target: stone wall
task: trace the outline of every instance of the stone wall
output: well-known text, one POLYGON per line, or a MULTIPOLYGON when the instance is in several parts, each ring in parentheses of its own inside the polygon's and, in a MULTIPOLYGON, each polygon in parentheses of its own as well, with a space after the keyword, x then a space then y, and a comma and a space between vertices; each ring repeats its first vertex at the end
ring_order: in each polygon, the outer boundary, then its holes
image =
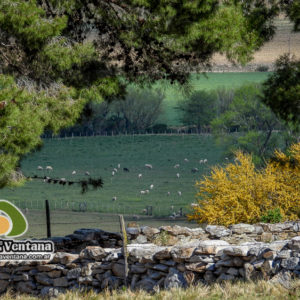
MULTIPOLYGON (((204 229, 199 228, 193 229, 177 226, 166 226, 158 229, 145 226, 140 228, 133 224, 127 230, 131 239, 131 243, 128 247, 129 274, 128 279, 129 284, 132 289, 143 289, 150 291, 160 288, 167 288, 179 286, 185 287, 191 284, 199 282, 208 283, 240 279, 268 279, 282 284, 288 288, 292 278, 300 278, 300 238, 299 221, 280 224, 262 224, 254 225, 238 224, 228 228, 217 226, 208 226, 204 229), (261 241, 265 233, 270 233, 269 237, 270 243, 261 241), (250 241, 243 241, 245 236, 249 236, 250 241)), ((120 235, 115 233, 109 233, 95 229, 81 229, 64 238, 54 238, 58 250, 52 260, 48 262, 0 262, 0 292, 5 292, 9 288, 25 293, 54 296, 68 289, 79 288, 101 290, 107 288, 117 288, 123 286, 124 270, 124 260, 120 246, 121 242, 120 235)))

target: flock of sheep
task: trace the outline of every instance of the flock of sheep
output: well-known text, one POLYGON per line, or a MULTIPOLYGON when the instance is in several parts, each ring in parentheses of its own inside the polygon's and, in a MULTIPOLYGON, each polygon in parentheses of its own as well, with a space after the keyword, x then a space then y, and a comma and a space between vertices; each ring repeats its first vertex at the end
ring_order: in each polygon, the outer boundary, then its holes
MULTIPOLYGON (((147 189, 139 191, 140 195, 145 195, 150 193, 151 192, 149 191, 154 189, 154 184, 150 184, 149 189, 147 189)), ((115 176, 121 168, 121 164, 119 163, 118 163, 116 168, 113 168, 111 172, 111 176, 115 176)), ((172 220, 173 219, 180 216, 182 212, 174 212, 169 216, 172 220)), ((151 170, 153 169, 153 165, 151 164, 146 164, 144 165, 145 169, 151 170)), ((46 166, 45 170, 49 172, 54 170, 52 166, 46 166)), ((199 164, 206 164, 208 160, 206 159, 201 159, 200 161, 199 159, 199 164)), ((196 167, 195 167, 191 169, 191 173, 195 173, 199 171, 200 170, 196 167)), ((174 169, 178 169, 180 168, 180 164, 178 163, 174 165, 174 169)), ((142 179, 143 175, 144 174, 140 173, 137 175, 138 179, 142 179)), ((177 192, 178 196, 182 197, 182 193, 179 189, 177 192)), ((124 167, 123 170, 125 172, 130 172, 130 170, 126 167, 124 167)), ((37 166, 37 170, 43 170, 45 169, 41 166, 37 166)), ((111 201, 117 201, 117 196, 113 196, 111 201)), ((90 176, 90 172, 89 171, 85 171, 84 175, 90 176)), ((178 171, 175 175, 178 179, 180 178, 180 174, 178 171)), ((191 207, 196 206, 199 204, 191 203, 191 207)), ((189 161, 186 157, 183 162, 188 163, 189 161)), ((77 173, 74 169, 71 174, 76 175, 77 173)), ((167 191, 167 196, 171 195, 171 191, 167 191)), ((146 209, 143 209, 142 213, 146 213, 146 209)), ((66 180, 65 178, 61 178, 61 180, 66 180)), ((171 207, 172 212, 174 209, 174 205, 173 208, 171 207)))

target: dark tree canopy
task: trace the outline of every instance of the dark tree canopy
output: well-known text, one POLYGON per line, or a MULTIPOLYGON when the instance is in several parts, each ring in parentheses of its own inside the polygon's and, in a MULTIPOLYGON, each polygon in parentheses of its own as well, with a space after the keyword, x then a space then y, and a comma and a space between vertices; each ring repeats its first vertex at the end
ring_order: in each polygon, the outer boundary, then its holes
POLYGON ((297 1, 289 1, 293 8, 274 0, 230 0, 226 1, 212 0, 168 0, 164 1, 148 0, 26 0, 22 1, 10 0, 0 0, 0 187, 16 182, 22 177, 16 168, 21 157, 36 147, 41 143, 40 136, 44 130, 49 129, 56 131, 73 123, 79 116, 85 104, 91 101, 108 101, 125 94, 125 87, 128 82, 146 83, 161 79, 183 83, 188 79, 188 74, 193 71, 200 71, 209 66, 213 53, 224 53, 233 62, 244 63, 250 60, 254 52, 273 36, 274 30, 273 20, 279 13, 280 6, 285 8, 286 12, 295 23, 297 29, 299 24, 297 1))

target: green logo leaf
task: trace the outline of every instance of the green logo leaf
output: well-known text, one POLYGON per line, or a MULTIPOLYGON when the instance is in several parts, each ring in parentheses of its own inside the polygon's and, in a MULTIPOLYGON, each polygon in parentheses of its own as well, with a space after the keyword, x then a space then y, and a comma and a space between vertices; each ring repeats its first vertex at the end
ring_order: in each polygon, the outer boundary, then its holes
MULTIPOLYGON (((10 237, 17 237, 22 235, 26 232, 28 228, 28 224, 27 220, 23 214, 20 209, 10 202, 6 200, 0 200, 0 213, 1 217, 4 221, 5 222, 0 223, 0 227, 2 223, 6 226, 5 220, 6 218, 7 222, 12 226, 9 227, 9 231, 4 234, 5 236, 10 237)), ((4 231, 0 228, 0 232, 4 231)))

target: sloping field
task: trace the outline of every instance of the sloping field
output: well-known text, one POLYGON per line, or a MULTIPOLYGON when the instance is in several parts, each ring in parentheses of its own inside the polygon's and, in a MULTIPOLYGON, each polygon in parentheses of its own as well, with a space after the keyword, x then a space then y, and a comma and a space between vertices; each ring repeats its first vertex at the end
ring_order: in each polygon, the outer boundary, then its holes
POLYGON ((49 139, 44 141, 45 145, 42 150, 27 157, 22 163, 22 169, 25 175, 31 176, 35 174, 55 178, 64 178, 75 181, 85 177, 84 173, 88 171, 93 178, 101 176, 104 181, 103 189, 92 191, 82 195, 78 185, 67 186, 45 183, 41 180, 34 180, 19 188, 0 190, 0 199, 6 199, 12 201, 21 208, 38 209, 43 209, 45 199, 49 199, 51 209, 62 209, 68 211, 79 211, 86 202, 87 210, 91 212, 116 213, 144 215, 144 209, 148 206, 152 206, 152 213, 156 216, 168 216, 182 208, 183 214, 189 210, 189 205, 193 202, 196 191, 194 187, 195 181, 200 179, 202 175, 209 173, 211 165, 215 165, 222 162, 222 149, 214 144, 212 137, 199 135, 175 135, 171 136, 159 135, 140 135, 134 136, 95 137, 66 139, 49 139), (37 170, 37 166, 49 166, 53 166, 53 171, 37 170), (145 168, 145 163, 154 165, 152 171, 145 168), (117 173, 112 177, 113 167, 118 169, 117 173), (191 173, 192 168, 198 168, 199 172, 191 173), (202 159, 207 159, 207 164, 198 162, 202 159), (180 164, 179 168, 175 169, 174 164, 180 164), (149 193, 141 194, 144 190, 149 190, 149 193), (123 172, 124 166, 130 172, 123 172), (117 201, 112 201, 112 197, 117 197, 117 201), (138 179, 138 174, 142 174, 142 178, 138 179), (76 175, 71 174, 75 169, 76 175), (180 173, 177 179, 176 173, 180 173), (153 190, 149 187, 153 184, 153 190), (119 163, 122 168, 118 168, 119 163))

